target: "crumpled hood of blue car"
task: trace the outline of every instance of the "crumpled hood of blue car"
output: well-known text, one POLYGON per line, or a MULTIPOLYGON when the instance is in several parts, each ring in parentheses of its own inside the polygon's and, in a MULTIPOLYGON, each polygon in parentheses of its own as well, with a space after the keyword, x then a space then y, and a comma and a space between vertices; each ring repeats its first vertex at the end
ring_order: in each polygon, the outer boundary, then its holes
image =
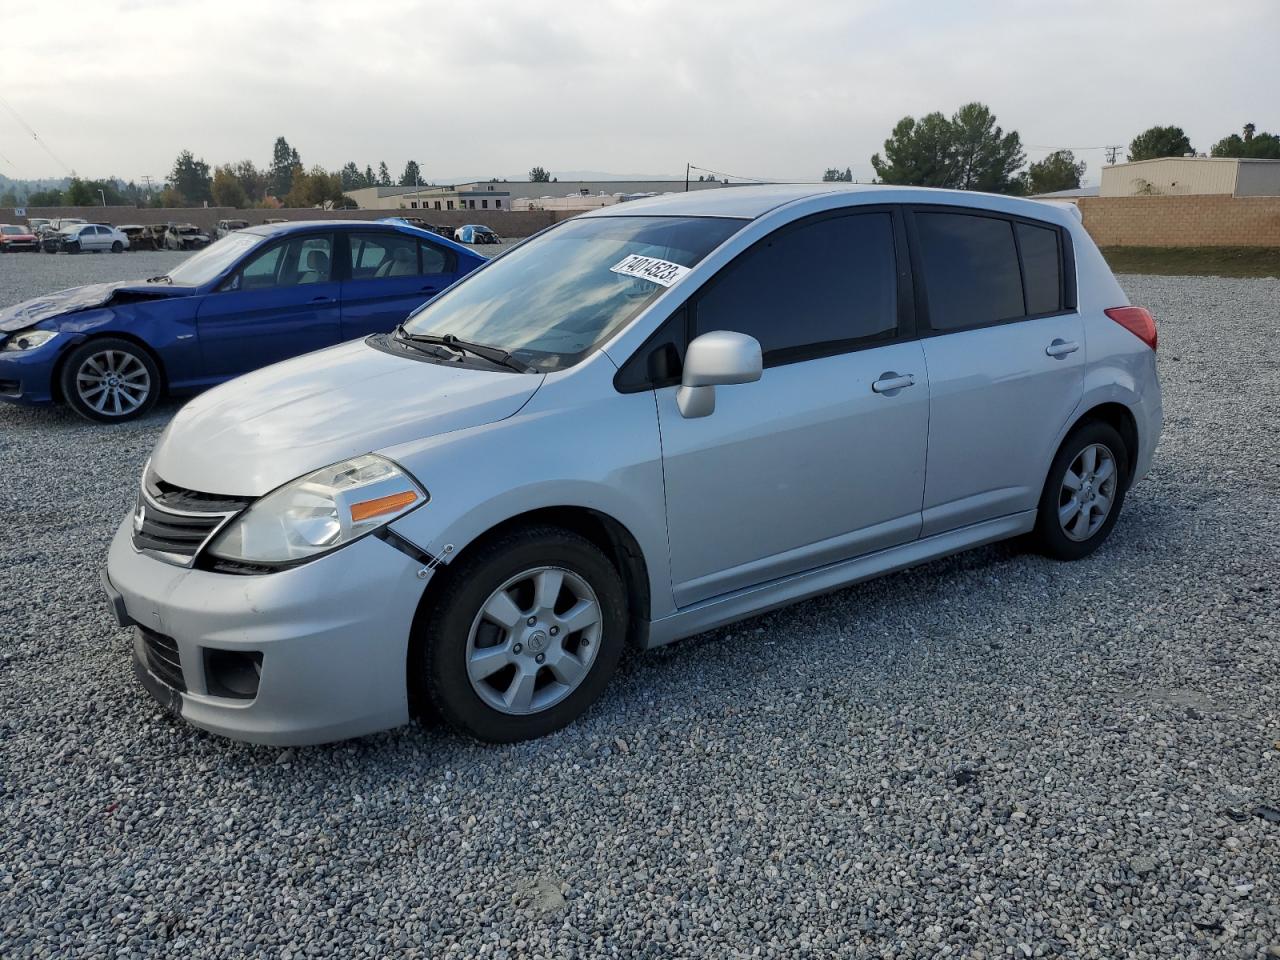
POLYGON ((136 302, 141 299, 156 299, 188 295, 192 292, 190 288, 132 281, 86 285, 46 294, 0 310, 0 332, 7 333, 30 327, 48 319, 101 306, 108 303, 114 298, 136 302))
POLYGON ((541 386, 544 376, 425 361, 389 354, 357 340, 259 369, 199 395, 178 412, 153 451, 151 465, 160 478, 181 487, 214 494, 256 497, 314 470, 359 455, 403 443, 493 423, 516 414, 541 386))

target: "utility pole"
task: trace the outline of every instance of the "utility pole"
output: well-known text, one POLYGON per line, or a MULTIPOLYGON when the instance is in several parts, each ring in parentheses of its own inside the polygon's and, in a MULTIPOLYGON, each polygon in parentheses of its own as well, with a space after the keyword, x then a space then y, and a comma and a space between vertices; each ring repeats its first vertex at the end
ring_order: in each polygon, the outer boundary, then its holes
POLYGON ((1105 147, 1106 163, 1113 166, 1117 160, 1118 153, 1121 149, 1121 145, 1110 145, 1105 147))
POLYGON ((685 192, 689 192, 689 186, 690 172, 691 164, 687 163, 686 166, 685 192))

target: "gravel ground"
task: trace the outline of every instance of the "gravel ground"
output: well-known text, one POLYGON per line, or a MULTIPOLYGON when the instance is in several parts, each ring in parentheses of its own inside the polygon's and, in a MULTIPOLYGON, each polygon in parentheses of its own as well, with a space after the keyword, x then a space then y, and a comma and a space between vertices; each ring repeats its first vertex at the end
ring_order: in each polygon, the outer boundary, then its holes
MULTIPOLYGON (((131 678, 127 636, 113 626, 96 580, 113 527, 128 509, 139 469, 174 406, 133 425, 101 430, 62 412, 0 408, 3 529, 0 539, 0 957, 670 957, 1277 957, 1280 946, 1280 696, 1277 543, 1280 538, 1280 389, 1275 352, 1280 281, 1125 277, 1131 295, 1159 315, 1167 423, 1152 475, 1133 490, 1110 543, 1086 562, 1060 565, 998 545, 859 586, 629 660, 588 719, 543 741, 508 747, 481 746, 420 726, 334 746, 291 751, 244 746, 202 734, 162 714, 131 678)), ((85 271, 146 260, 79 257, 85 271)), ((0 273, 0 300, 21 289, 0 273)))

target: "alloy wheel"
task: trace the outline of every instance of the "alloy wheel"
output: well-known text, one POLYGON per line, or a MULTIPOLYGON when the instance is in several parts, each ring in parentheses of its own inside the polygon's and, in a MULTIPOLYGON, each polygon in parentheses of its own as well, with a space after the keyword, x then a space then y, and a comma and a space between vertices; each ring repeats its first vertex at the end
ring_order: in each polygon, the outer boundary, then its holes
POLYGON ((1077 542, 1085 541, 1097 533, 1106 521, 1114 503, 1119 478, 1115 457, 1108 447, 1100 443, 1094 443, 1087 446, 1076 455, 1064 475, 1058 501, 1058 519, 1064 534, 1070 539, 1077 542))
POLYGON ((513 576, 491 593, 472 622, 466 649, 466 671, 473 690, 489 707, 509 715, 528 715, 542 712, 563 700, 579 687, 590 671, 600 647, 602 616, 597 594, 583 578, 564 568, 540 565, 513 576))
POLYGON ((75 383, 80 399, 89 407, 98 413, 107 417, 123 416, 134 412, 145 403, 152 389, 151 377, 142 361, 130 353, 120 350, 106 350, 89 355, 82 363, 76 373, 75 383))

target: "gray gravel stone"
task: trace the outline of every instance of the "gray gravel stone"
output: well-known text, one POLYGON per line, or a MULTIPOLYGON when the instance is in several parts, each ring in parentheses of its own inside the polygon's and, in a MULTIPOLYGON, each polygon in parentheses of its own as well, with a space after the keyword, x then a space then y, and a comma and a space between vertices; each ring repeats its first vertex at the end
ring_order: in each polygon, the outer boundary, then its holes
MULTIPOLYGON (((419 726, 340 745, 281 752, 208 737, 164 715, 133 682, 126 635, 113 627, 96 579, 111 532, 127 511, 140 468, 175 403, 137 423, 104 430, 62 412, 0 407, 0 957, 669 957, 1278 957, 1280 826, 1252 812, 1280 802, 1280 621, 1275 574, 1280 533, 1280 379, 1277 375, 1277 281, 1124 277, 1130 295, 1159 316, 1167 425, 1152 475, 1133 490, 1110 543, 1085 562, 1059 565, 1003 544, 930 564, 626 660, 609 692, 583 722, 538 742, 492 748, 419 726)), ((0 303, 87 279, 163 273, 166 254, 0 258, 0 303)))

